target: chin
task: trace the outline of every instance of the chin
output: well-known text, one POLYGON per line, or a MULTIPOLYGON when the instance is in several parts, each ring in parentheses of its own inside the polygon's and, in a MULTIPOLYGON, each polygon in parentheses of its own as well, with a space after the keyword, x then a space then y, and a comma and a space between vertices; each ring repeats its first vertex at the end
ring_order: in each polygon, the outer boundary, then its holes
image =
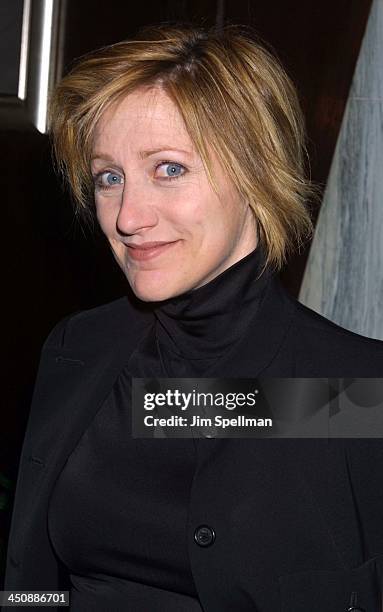
POLYGON ((137 288, 131 287, 136 297, 142 301, 147 302, 156 302, 163 301, 172 297, 172 294, 160 289, 156 291, 154 290, 150 290, 150 288, 141 290, 142 291, 135 289, 137 288))
POLYGON ((182 288, 176 283, 170 282, 165 282, 163 279, 159 278, 154 279, 148 278, 149 274, 141 274, 133 279, 128 279, 131 289, 137 298, 145 302, 154 302, 163 301, 181 294, 188 290, 189 287, 182 288))

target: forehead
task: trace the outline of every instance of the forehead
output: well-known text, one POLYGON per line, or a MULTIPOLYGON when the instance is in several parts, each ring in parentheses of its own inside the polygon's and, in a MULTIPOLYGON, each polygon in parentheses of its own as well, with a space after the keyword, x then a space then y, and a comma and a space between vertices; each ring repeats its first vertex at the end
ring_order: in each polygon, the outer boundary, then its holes
POLYGON ((95 129, 94 140, 95 147, 101 143, 110 144, 125 141, 138 148, 155 148, 166 144, 173 147, 188 148, 191 152, 194 148, 183 119, 177 107, 170 97, 160 88, 144 88, 136 90, 110 106, 102 115, 95 129))

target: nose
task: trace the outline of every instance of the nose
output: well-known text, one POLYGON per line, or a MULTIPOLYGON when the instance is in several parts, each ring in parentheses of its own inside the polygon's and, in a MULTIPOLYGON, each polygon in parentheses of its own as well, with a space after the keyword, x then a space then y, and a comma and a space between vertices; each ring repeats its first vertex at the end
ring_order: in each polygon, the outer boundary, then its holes
POLYGON ((119 210, 116 221, 116 228, 119 233, 123 235, 132 235, 142 230, 156 226, 158 222, 158 214, 154 202, 149 198, 147 193, 143 190, 133 186, 129 187, 125 186, 119 210))

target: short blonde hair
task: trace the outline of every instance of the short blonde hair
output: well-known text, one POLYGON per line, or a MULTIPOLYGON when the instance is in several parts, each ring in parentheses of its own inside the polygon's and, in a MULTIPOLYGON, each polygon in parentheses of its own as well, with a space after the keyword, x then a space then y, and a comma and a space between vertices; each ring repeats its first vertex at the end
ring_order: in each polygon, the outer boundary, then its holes
POLYGON ((243 27, 230 25, 219 30, 180 26, 162 25, 144 29, 133 39, 102 48, 84 57, 58 85, 52 95, 50 106, 50 129, 57 163, 69 182, 79 213, 94 209, 93 184, 90 168, 92 141, 96 124, 105 110, 113 103, 140 87, 159 86, 169 95, 180 111, 192 141, 202 159, 212 186, 216 189, 207 148, 208 141, 234 185, 253 210, 258 222, 260 239, 266 255, 266 264, 280 269, 291 251, 301 246, 312 233, 312 224, 307 206, 308 199, 315 191, 305 176, 305 162, 306 158, 304 120, 294 86, 277 59, 243 27))

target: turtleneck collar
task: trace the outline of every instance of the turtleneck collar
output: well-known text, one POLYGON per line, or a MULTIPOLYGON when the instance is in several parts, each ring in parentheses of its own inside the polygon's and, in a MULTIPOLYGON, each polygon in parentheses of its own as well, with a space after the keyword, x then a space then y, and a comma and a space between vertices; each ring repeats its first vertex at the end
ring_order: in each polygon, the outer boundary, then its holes
POLYGON ((168 375, 182 375, 186 360, 188 364, 193 361, 195 366, 200 365, 199 376, 204 368, 212 364, 235 342, 242 336, 251 320, 255 315, 266 284, 271 275, 271 270, 267 267, 259 278, 264 262, 264 253, 258 246, 255 250, 228 268, 208 283, 203 286, 162 302, 154 309, 156 320, 156 334, 160 352, 165 359, 168 375), (176 372, 178 364, 183 362, 183 366, 176 372))

